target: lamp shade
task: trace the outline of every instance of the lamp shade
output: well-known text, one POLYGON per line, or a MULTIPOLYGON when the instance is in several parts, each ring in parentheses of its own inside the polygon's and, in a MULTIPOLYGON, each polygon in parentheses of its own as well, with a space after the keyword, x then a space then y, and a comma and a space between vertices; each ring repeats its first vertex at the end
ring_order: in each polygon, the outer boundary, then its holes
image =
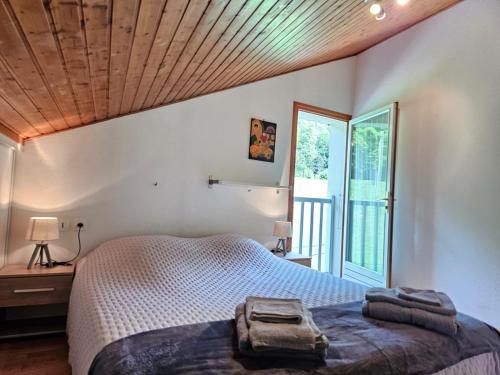
POLYGON ((43 241, 54 240, 59 238, 59 227, 58 218, 54 217, 31 217, 25 239, 32 241, 43 241))
POLYGON ((282 238, 286 238, 291 237, 291 222, 285 221, 276 221, 274 224, 274 228, 273 235, 276 237, 282 238))

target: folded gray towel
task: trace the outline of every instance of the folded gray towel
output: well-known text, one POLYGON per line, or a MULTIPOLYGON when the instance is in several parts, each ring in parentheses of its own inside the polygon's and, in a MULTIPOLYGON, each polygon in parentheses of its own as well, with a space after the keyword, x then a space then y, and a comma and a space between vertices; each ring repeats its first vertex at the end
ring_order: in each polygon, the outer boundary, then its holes
POLYGON ((240 304, 236 306, 235 313, 235 319, 236 327, 238 342, 238 349, 242 352, 246 351, 251 349, 248 332, 248 326, 246 322, 245 313, 245 304, 240 304))
POLYGON ((246 297, 247 315, 247 319, 255 321, 274 323, 287 323, 298 324, 302 322, 304 310, 301 300, 297 299, 284 299, 257 297, 246 297))
POLYGON ((436 291, 432 290, 427 290, 417 289, 406 287, 400 287, 396 288, 398 297, 405 300, 417 302, 429 305, 438 306, 442 306, 442 302, 438 295, 436 291))
POLYGON ((317 344, 321 342, 321 333, 312 320, 312 315, 307 309, 304 313, 304 318, 300 324, 266 323, 258 321, 246 320, 249 327, 249 336, 252 347, 255 351, 264 350, 268 348, 276 348, 309 351, 314 350, 317 344))
POLYGON ((399 289, 383 288, 369 288, 365 295, 366 300, 370 302, 385 302, 397 305, 403 307, 419 309, 438 314, 453 316, 457 313, 456 309, 452 301, 445 293, 436 292, 437 299, 438 297, 442 305, 436 306, 431 304, 418 302, 401 298, 399 298, 399 289))
POLYGON ((362 308, 362 312, 364 316, 387 321, 410 324, 418 326, 452 336, 457 334, 458 324, 455 316, 438 314, 415 308, 411 308, 405 307, 391 303, 383 302, 370 302, 365 301, 362 308))
MULTIPOLYGON (((270 357, 302 359, 307 360, 324 361, 327 355, 328 343, 328 339, 322 334, 318 338, 318 342, 313 349, 307 350, 301 350, 267 346, 265 347, 259 347, 258 350, 253 348, 249 332, 249 328, 246 317, 245 308, 245 304, 241 304, 236 307, 235 314, 235 319, 238 343, 238 348, 242 355, 257 357, 270 357)), ((291 326, 288 324, 281 324, 281 326, 291 326)), ((270 323, 260 323, 263 324, 276 324, 270 323)))

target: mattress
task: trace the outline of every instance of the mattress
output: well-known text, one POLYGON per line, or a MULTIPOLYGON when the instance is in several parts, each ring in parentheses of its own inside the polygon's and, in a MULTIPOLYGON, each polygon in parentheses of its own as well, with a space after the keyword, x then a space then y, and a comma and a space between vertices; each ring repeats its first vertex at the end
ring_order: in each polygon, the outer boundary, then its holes
POLYGON ((156 329, 232 318, 235 306, 243 301, 249 295, 289 298, 301 298, 306 306, 313 307, 349 302, 363 299, 366 288, 359 284, 339 279, 329 274, 318 272, 275 256, 255 241, 237 235, 227 234, 195 239, 166 236, 140 236, 116 239, 103 244, 90 253, 78 267, 71 294, 67 326, 70 349, 69 358, 74 375, 86 374, 94 358, 107 344, 130 335, 156 329))

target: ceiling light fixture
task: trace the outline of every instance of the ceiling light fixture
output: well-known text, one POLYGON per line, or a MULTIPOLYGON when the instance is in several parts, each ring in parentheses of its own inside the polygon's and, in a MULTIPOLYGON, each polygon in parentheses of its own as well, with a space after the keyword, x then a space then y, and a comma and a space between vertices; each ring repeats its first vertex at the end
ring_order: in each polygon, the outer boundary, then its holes
POLYGON ((398 5, 403 6, 409 3, 410 0, 397 0, 398 5))
POLYGON ((383 9, 380 3, 378 2, 374 2, 370 7, 370 13, 375 16, 378 16, 382 11, 383 13, 383 9))
POLYGON ((386 14, 384 10, 382 9, 376 17, 375 17, 377 21, 383 20, 386 16, 386 14))
POLYGON ((370 4, 368 3, 372 3, 369 9, 371 14, 375 16, 376 20, 383 20, 386 16, 386 14, 383 8, 382 4, 382 0, 365 0, 365 3, 370 4))

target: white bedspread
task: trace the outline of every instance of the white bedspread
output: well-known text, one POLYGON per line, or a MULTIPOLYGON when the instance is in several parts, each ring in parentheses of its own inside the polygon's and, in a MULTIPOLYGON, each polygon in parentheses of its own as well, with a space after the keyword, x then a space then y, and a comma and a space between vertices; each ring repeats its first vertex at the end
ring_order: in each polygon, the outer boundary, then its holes
POLYGON ((89 254, 77 272, 73 285, 68 316, 69 356, 74 375, 86 374, 94 358, 103 347, 115 340, 140 332, 173 326, 232 318, 235 306, 249 295, 281 297, 299 297, 309 307, 348 302, 363 299, 365 287, 324 274, 276 257, 255 241, 235 235, 218 235, 204 238, 192 239, 164 236, 145 236, 116 239, 103 244, 89 254))

